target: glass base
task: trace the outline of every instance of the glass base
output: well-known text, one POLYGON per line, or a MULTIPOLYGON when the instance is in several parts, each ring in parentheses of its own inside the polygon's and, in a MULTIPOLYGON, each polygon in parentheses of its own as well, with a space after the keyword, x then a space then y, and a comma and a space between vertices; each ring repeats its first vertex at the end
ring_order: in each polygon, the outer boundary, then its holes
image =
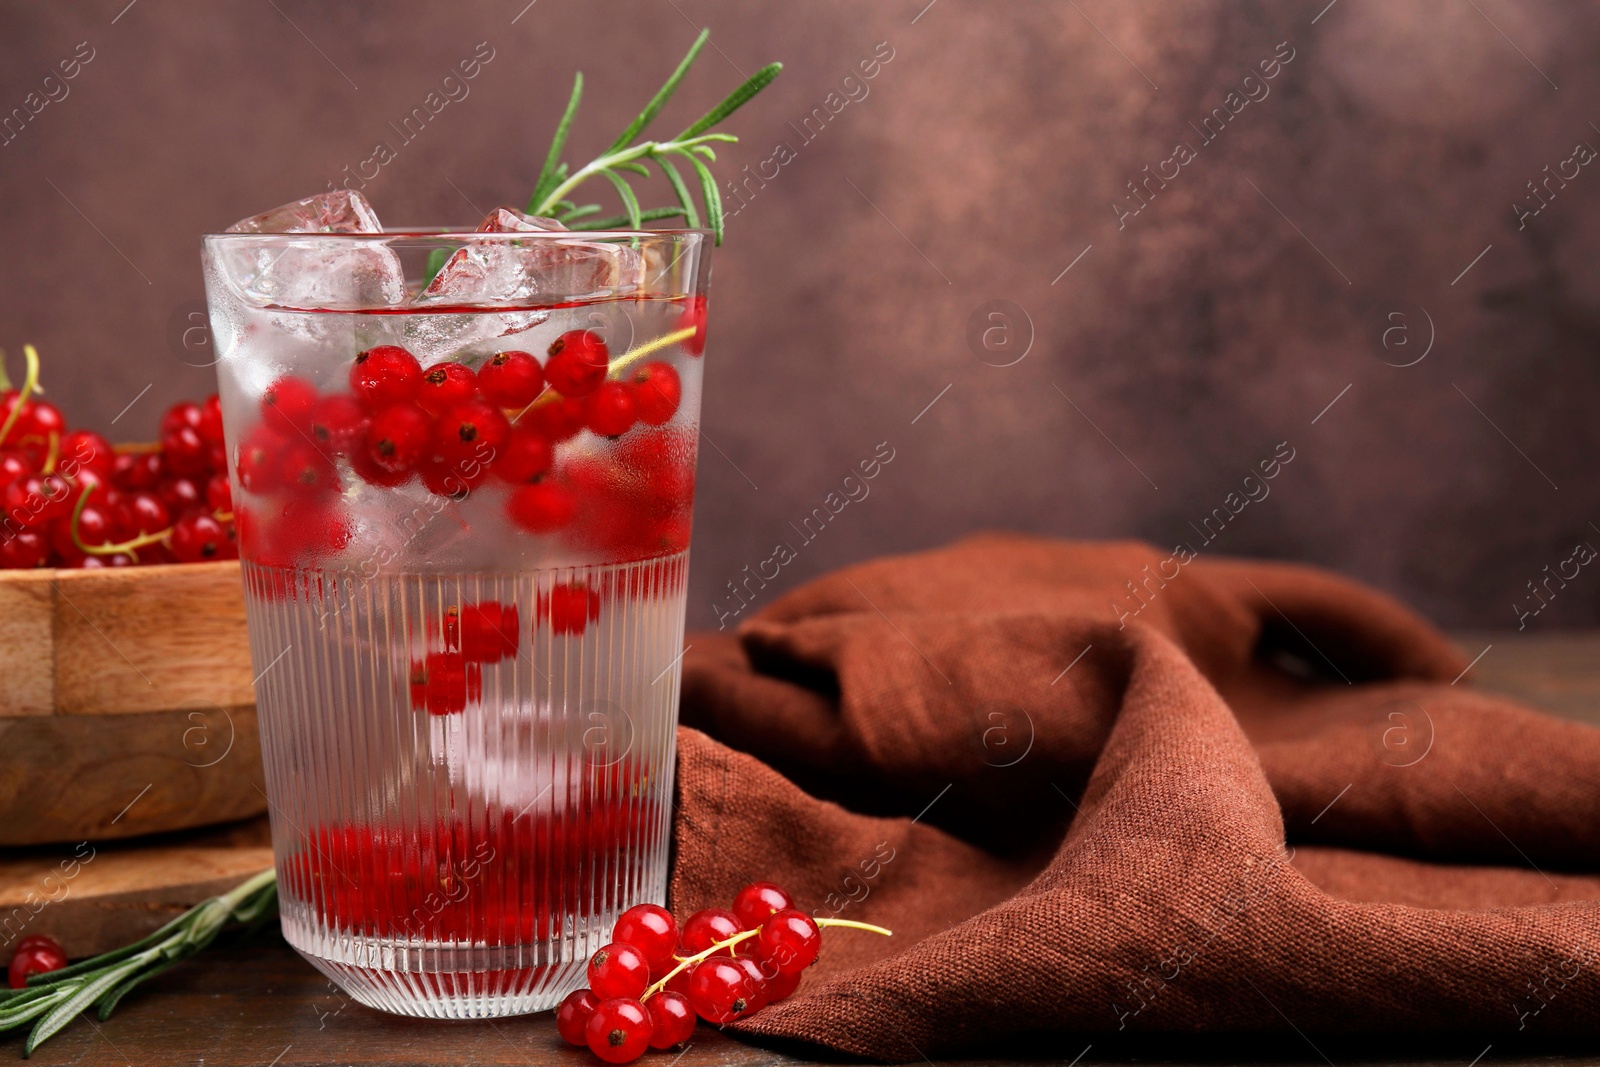
POLYGON ((602 944, 599 938, 569 939, 557 959, 543 965, 498 967, 502 962, 534 960, 547 951, 548 945, 490 948, 478 947, 403 948, 370 939, 345 939, 335 950, 342 959, 320 954, 294 936, 286 924, 284 933, 294 948, 347 996, 366 1007, 395 1014, 423 1018, 468 1020, 521 1015, 553 1009, 572 991, 583 984, 588 956, 602 944))

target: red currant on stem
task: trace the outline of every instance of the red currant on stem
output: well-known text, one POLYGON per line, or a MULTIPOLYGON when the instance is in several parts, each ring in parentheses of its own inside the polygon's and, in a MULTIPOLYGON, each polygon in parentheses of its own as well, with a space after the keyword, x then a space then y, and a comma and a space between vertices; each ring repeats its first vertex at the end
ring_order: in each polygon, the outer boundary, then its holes
POLYGON ((603 1000, 640 997, 649 983, 650 964, 643 953, 631 944, 614 942, 603 947, 590 958, 587 971, 590 988, 603 1000))
POLYGON ((564 397, 582 397, 594 392, 605 379, 610 360, 609 350, 599 334, 590 330, 574 330, 564 333, 551 344, 548 350, 549 359, 544 369, 546 382, 564 397))
POLYGON ((696 913, 683 925, 682 938, 682 947, 689 955, 706 954, 732 955, 725 949, 717 949, 717 945, 727 942, 738 935, 743 928, 737 917, 733 912, 720 908, 707 908, 696 913))
POLYGON ((578 1046, 587 1046, 587 1023, 600 1001, 590 989, 583 988, 574 991, 563 1000, 556 1013, 556 1021, 558 1032, 567 1043, 578 1046))
POLYGON ((620 916, 613 930, 613 940, 633 945, 643 953, 654 975, 664 974, 673 961, 679 938, 678 926, 671 913, 661 906, 647 903, 634 906, 620 916))
POLYGON ((483 396, 491 402, 503 408, 521 408, 534 401, 544 388, 544 372, 536 358, 525 351, 508 351, 495 354, 478 371, 478 387, 483 396))
POLYGON ((681 403, 681 381, 676 371, 670 364, 654 361, 638 369, 631 377, 636 408, 639 420, 653 426, 663 425, 673 417, 681 403))
POLYGON ((549 402, 542 401, 530 409, 522 419, 522 423, 533 428, 551 442, 557 443, 575 436, 584 426, 587 420, 589 397, 569 397, 553 395, 549 402))
POLYGON ((637 407, 634 390, 628 385, 620 382, 605 382, 596 390, 591 398, 587 415, 587 427, 599 436, 611 438, 619 437, 633 426, 638 419, 637 407))
MULTIPOLYGON (((304 379, 291 376, 284 376, 271 383, 261 397, 261 409, 264 420, 280 432, 291 434, 305 431, 308 427, 312 410, 317 400, 316 387, 304 379)), ((190 404, 195 412, 195 423, 199 422, 200 407, 190 404)), ((201 440, 196 426, 190 425, 190 429, 194 430, 196 440, 201 440)))
POLYGON ((540 432, 530 425, 513 426, 503 449, 493 462, 492 472, 503 480, 512 484, 528 483, 548 472, 553 460, 553 450, 550 443, 540 432))
POLYGON ((742 928, 753 929, 766 922, 768 918, 777 912, 795 907, 793 899, 782 887, 770 882, 757 882, 744 886, 735 897, 732 910, 742 928))
POLYGON ((422 373, 416 396, 416 402, 428 413, 438 415, 452 407, 475 397, 477 393, 477 379, 473 372, 463 364, 449 361, 434 365, 422 373))
POLYGON ((650 1047, 660 1050, 667 1049, 687 1041, 692 1034, 696 1023, 696 1015, 687 996, 681 993, 670 991, 662 991, 644 1003, 652 1023, 652 1032, 648 1042, 650 1047))
POLYGON ((817 922, 809 915, 791 908, 776 913, 764 922, 756 939, 756 955, 783 973, 797 973, 814 962, 820 950, 821 936, 817 922))
POLYGON ((380 345, 362 352, 356 356, 350 375, 350 386, 359 401, 371 411, 414 400, 423 372, 418 361, 406 349, 392 345, 380 345))
POLYGON ((650 1015, 637 999, 617 998, 603 1001, 593 1011, 586 1026, 587 1043, 594 1054, 607 1063, 627 1063, 641 1056, 647 1047, 653 1028, 650 1015))
POLYGON ((708 1022, 720 1025, 737 1019, 749 1011, 753 996, 748 977, 742 967, 730 959, 710 958, 701 961, 694 966, 691 974, 688 998, 696 1013, 708 1022))
POLYGON ((531 533, 549 533, 568 525, 576 515, 576 503, 570 491, 549 480, 523 486, 514 491, 507 503, 507 514, 516 525, 531 533))

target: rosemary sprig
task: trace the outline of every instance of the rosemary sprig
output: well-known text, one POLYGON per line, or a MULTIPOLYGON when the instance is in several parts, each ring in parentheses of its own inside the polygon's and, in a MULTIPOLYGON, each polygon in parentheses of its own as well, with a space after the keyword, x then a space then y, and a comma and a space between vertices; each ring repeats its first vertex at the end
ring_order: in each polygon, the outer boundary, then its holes
POLYGON ((706 163, 717 159, 713 143, 738 141, 735 135, 709 132, 773 81, 783 69, 780 62, 765 66, 689 127, 667 140, 634 142, 672 97, 709 38, 709 28, 701 32, 681 62, 641 112, 601 155, 574 171, 561 158, 583 91, 582 73, 576 75, 568 103, 556 130, 527 209, 530 215, 554 217, 576 230, 600 230, 625 225, 638 230, 648 221, 682 216, 692 228, 701 226, 702 214, 675 161, 689 164, 698 176, 706 226, 713 230, 718 245, 722 242, 724 217, 720 193, 706 163), (599 175, 612 183, 625 212, 621 215, 591 218, 601 210, 598 204, 577 205, 568 196, 585 182, 599 175), (651 176, 648 161, 657 164, 670 185, 677 204, 644 210, 626 175, 651 176))
POLYGON ((82 1013, 94 1007, 103 1022, 127 993, 143 982, 209 946, 230 922, 253 926, 276 914, 277 888, 275 872, 269 868, 226 893, 201 903, 147 936, 127 946, 77 962, 65 968, 31 977, 24 989, 0 991, 0 1032, 15 1029, 37 1019, 24 1047, 25 1057, 82 1013))

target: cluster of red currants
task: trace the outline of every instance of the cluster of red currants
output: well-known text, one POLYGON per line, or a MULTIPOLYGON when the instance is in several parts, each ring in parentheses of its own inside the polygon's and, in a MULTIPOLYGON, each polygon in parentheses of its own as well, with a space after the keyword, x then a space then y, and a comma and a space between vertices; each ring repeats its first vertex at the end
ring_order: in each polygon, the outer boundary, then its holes
POLYGON ((28 976, 59 970, 67 966, 68 959, 61 945, 51 937, 44 935, 30 935, 20 940, 9 964, 8 977, 10 989, 21 989, 26 987, 28 976))
POLYGON ((159 444, 117 450, 100 434, 87 430, 67 430, 61 411, 26 390, 9 389, 0 394, 0 504, 5 512, 0 527, 0 570, 43 567, 90 568, 237 558, 219 402, 214 394, 202 403, 180 402, 163 414, 159 444))
POLYGON ((671 364, 654 360, 615 378, 606 342, 592 330, 571 330, 552 342, 545 364, 526 351, 504 351, 491 356, 475 371, 465 363, 447 360, 425 368, 405 348, 385 344, 358 353, 349 372, 349 391, 323 395, 307 380, 287 375, 271 384, 260 399, 261 421, 246 433, 237 462, 238 483, 251 494, 272 499, 264 514, 241 510, 241 532, 250 558, 271 562, 301 554, 339 550, 351 535, 338 509, 342 460, 353 474, 373 486, 394 487, 417 479, 434 494, 461 500, 492 479, 507 485, 506 514, 520 529, 549 534, 571 525, 578 511, 572 484, 552 475, 557 445, 585 430, 614 440, 640 424, 658 428, 672 419, 681 403, 681 381, 671 364))
POLYGON ((688 1039, 698 1018, 719 1025, 745 1017, 794 993, 805 968, 816 960, 822 941, 818 921, 794 908, 790 894, 775 884, 760 881, 742 888, 730 909, 712 908, 695 913, 680 929, 670 912, 654 904, 642 904, 625 911, 613 928, 613 941, 594 954, 587 967, 588 987, 572 992, 558 1008, 556 1020, 561 1037, 573 1045, 586 1046, 607 1063, 625 1063, 639 1058, 647 1048, 667 1049, 688 1039))

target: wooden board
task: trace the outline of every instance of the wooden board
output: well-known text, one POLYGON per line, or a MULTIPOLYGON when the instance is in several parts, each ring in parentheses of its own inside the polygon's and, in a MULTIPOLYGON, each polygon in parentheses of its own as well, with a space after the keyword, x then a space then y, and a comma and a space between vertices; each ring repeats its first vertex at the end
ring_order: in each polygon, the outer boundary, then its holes
POLYGON ((237 561, 93 571, 0 571, 0 778, 0 846, 113 839, 208 825, 257 815, 265 810, 245 614, 237 561))
POLYGON ((9 850, 0 862, 0 959, 9 958, 11 945, 29 934, 48 934, 61 942, 71 957, 93 955, 138 939, 203 899, 219 894, 273 864, 267 820, 259 818, 220 829, 169 835, 139 843, 83 843, 24 850, 9 850))

